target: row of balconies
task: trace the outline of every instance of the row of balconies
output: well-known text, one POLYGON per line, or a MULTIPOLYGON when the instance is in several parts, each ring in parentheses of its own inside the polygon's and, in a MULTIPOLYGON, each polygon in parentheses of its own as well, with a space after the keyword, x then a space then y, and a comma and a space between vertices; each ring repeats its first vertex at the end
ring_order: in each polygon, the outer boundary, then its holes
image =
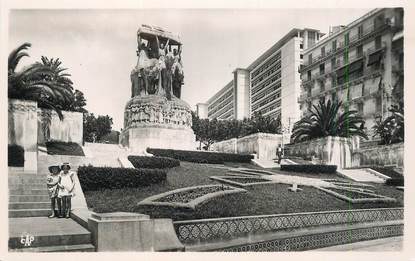
POLYGON ((304 71, 313 65, 319 62, 324 59, 326 59, 331 56, 339 52, 347 46, 351 46, 355 44, 357 42, 366 38, 371 34, 384 29, 390 26, 385 22, 386 23, 381 26, 376 27, 373 25, 371 26, 365 30, 364 30, 362 34, 357 34, 350 38, 349 39, 349 43, 347 44, 343 41, 344 42, 339 42, 337 47, 335 48, 337 49, 332 49, 327 51, 323 54, 321 54, 311 60, 311 64, 309 61, 299 68, 300 72, 304 71))
POLYGON ((314 83, 315 80, 319 80, 327 77, 331 75, 341 68, 356 61, 369 56, 371 54, 381 49, 385 49, 387 44, 383 41, 381 47, 374 47, 370 48, 365 52, 361 54, 357 54, 357 53, 351 56, 350 56, 348 60, 340 59, 342 60, 337 60, 335 66, 331 68, 331 70, 323 72, 325 73, 320 72, 312 74, 310 79, 303 81, 302 82, 301 86, 304 87, 313 83, 314 83))
POLYGON ((324 91, 321 91, 313 93, 301 93, 297 100, 299 103, 324 95, 329 92, 333 92, 343 88, 347 86, 353 86, 361 83, 367 79, 376 77, 382 74, 383 69, 378 69, 376 70, 372 70, 366 71, 366 73, 362 76, 358 78, 354 79, 351 80, 345 83, 334 86, 332 86, 328 89, 324 89, 324 91))

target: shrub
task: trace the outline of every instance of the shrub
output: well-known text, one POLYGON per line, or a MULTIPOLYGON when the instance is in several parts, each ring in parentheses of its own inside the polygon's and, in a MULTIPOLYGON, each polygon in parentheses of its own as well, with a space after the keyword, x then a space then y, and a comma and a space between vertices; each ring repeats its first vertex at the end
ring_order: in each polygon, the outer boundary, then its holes
POLYGON ((252 155, 248 154, 242 154, 222 153, 216 152, 194 151, 177 150, 167 149, 162 149, 148 148, 146 151, 156 156, 168 157, 184 161, 194 162, 199 163, 222 164, 225 162, 232 162, 249 163, 253 157, 252 155))
POLYGON ((310 164, 304 165, 306 164, 297 164, 295 165, 281 165, 281 170, 288 171, 298 172, 309 173, 325 173, 332 174, 336 173, 337 167, 336 165, 320 165, 316 164, 314 165, 310 164))
POLYGON ((180 161, 176 159, 165 157, 161 157, 153 156, 155 157, 141 156, 135 156, 129 155, 128 159, 132 164, 135 168, 148 168, 159 169, 170 168, 178 166, 180 166, 180 161))
POLYGON ((24 158, 24 150, 21 146, 17 145, 8 145, 8 166, 17 167, 23 167, 25 159, 24 158))
POLYGON ((122 168, 102 167, 82 166, 78 168, 78 178, 84 191, 90 191, 104 189, 115 189, 147 186, 158 183, 165 180, 167 171, 159 169, 144 169, 122 168))
POLYGON ((404 186, 404 178, 391 178, 386 180, 385 184, 391 186, 404 186))
POLYGON ((48 154, 55 155, 62 155, 81 156, 85 156, 82 148, 79 144, 72 142, 52 141, 47 141, 46 144, 48 154))

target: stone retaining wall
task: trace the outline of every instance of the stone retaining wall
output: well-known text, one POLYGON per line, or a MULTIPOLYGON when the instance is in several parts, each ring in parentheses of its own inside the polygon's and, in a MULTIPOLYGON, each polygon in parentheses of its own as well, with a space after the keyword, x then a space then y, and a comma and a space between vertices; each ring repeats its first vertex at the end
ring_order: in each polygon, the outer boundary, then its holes
POLYGON ((322 164, 337 165, 339 169, 351 167, 357 164, 353 161, 357 159, 352 157, 353 152, 359 148, 359 137, 348 138, 336 137, 328 136, 330 137, 321 138, 302 142, 293 144, 289 144, 285 146, 285 156, 294 156, 298 157, 307 158, 315 157, 319 159, 322 164))
POLYGON ((398 144, 384 145, 374 145, 369 147, 361 148, 355 152, 353 154, 354 161, 356 166, 367 166, 376 165, 380 166, 387 165, 396 165, 402 168, 404 167, 404 143, 396 143, 398 144))
POLYGON ((276 158, 276 149, 282 142, 282 134, 256 133, 240 138, 235 138, 218 142, 211 145, 211 150, 221 152, 233 153, 248 154, 256 154, 258 159, 271 160, 276 158))

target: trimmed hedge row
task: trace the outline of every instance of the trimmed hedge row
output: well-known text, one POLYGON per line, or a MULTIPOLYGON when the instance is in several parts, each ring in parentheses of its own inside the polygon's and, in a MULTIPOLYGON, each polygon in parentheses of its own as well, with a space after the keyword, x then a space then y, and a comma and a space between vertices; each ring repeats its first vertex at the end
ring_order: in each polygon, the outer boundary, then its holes
POLYGON ((337 165, 322 165, 314 164, 316 165, 310 164, 295 164, 291 165, 281 165, 281 170, 286 171, 300 172, 307 173, 322 173, 335 174, 337 170, 337 165))
POLYGON ((130 187, 139 187, 146 186, 162 182, 166 179, 167 170, 157 169, 144 169, 122 168, 102 167, 82 166, 78 168, 78 177, 83 190, 86 191, 91 191, 105 189, 117 189, 130 187))
POLYGON ((194 162, 198 163, 221 164, 225 162, 230 162, 249 163, 253 157, 252 155, 248 154, 240 154, 224 153, 216 152, 194 151, 179 150, 167 149, 163 149, 147 148, 147 152, 148 152, 156 156, 159 156, 173 158, 182 161, 194 162))
POLYGON ((178 166, 180 166, 180 161, 176 159, 165 157, 161 157, 153 156, 155 157, 143 156, 137 156, 131 155, 127 157, 129 158, 128 159, 132 164, 135 168, 146 168, 159 169, 170 168, 178 166))
POLYGON ((15 167, 24 167, 24 160, 25 162, 24 154, 24 148, 18 145, 8 145, 8 166, 15 167))
POLYGON ((404 179, 402 178, 390 178, 385 181, 385 184, 391 186, 404 186, 404 179))
POLYGON ((47 148, 47 153, 51 155, 61 155, 80 156, 85 156, 82 148, 79 144, 72 142, 53 141, 49 141, 45 143, 47 148))

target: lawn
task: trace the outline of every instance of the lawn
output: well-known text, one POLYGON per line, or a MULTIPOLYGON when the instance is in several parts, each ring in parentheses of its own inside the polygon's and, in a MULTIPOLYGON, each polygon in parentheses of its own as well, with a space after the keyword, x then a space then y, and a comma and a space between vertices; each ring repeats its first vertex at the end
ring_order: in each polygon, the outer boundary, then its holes
MULTIPOLYGON (((351 204, 312 187, 302 187, 303 191, 295 193, 288 190, 289 185, 281 184, 267 184, 250 187, 247 193, 228 195, 214 199, 198 207, 196 211, 173 209, 167 207, 137 206, 137 203, 147 197, 175 189, 197 185, 218 184, 217 182, 209 179, 210 176, 221 176, 226 175, 226 170, 215 168, 209 165, 181 162, 181 166, 171 169, 167 176, 167 180, 163 183, 146 187, 130 189, 122 189, 84 192, 88 206, 97 212, 112 212, 117 211, 136 212, 148 214, 152 217, 167 217, 177 220, 197 219, 236 216, 273 214, 346 209, 392 207, 403 206, 403 192, 389 186, 376 184, 373 190, 379 194, 397 199, 397 203, 377 203, 351 204)), ((296 174, 301 176, 342 179, 339 177, 326 174, 320 176, 315 174, 296 174)), ((295 175, 291 171, 287 175, 295 175)), ((254 167, 247 165, 243 167, 254 167)))

